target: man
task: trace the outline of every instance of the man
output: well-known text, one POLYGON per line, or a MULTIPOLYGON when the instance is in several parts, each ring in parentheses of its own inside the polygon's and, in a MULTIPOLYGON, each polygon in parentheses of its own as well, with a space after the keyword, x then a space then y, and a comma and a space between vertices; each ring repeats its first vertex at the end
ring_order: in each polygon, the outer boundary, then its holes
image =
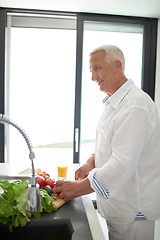
POLYGON ((107 95, 103 101, 104 107, 104 112, 99 122, 97 129, 95 154, 91 155, 85 164, 78 169, 75 174, 75 181, 58 181, 54 192, 61 192, 60 197, 69 200, 75 197, 96 191, 98 209, 101 215, 106 219, 108 227, 110 240, 154 240, 154 232, 155 220, 160 217, 160 122, 156 106, 148 95, 134 85, 133 81, 126 78, 124 74, 125 62, 124 56, 121 50, 115 46, 107 45, 94 50, 90 55, 90 69, 92 73, 92 80, 96 82, 99 86, 101 91, 104 91, 107 95))

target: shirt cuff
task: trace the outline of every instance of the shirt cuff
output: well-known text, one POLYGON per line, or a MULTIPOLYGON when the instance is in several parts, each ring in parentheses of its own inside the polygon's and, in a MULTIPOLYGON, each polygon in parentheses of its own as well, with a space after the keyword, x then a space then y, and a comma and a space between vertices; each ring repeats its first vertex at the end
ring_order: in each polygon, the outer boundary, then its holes
POLYGON ((96 176, 97 169, 96 168, 94 169, 89 173, 88 178, 90 182, 91 188, 100 196, 105 199, 108 199, 110 195, 109 191, 107 190, 109 189, 105 189, 103 186, 98 180, 96 176))

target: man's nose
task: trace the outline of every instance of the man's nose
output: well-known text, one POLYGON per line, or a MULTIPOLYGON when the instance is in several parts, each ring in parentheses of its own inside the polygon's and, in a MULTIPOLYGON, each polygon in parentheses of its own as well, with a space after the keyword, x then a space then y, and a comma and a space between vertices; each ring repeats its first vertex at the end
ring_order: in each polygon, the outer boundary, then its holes
POLYGON ((92 73, 92 78, 91 76, 92 81, 95 81, 97 78, 97 76, 95 72, 93 70, 92 73))

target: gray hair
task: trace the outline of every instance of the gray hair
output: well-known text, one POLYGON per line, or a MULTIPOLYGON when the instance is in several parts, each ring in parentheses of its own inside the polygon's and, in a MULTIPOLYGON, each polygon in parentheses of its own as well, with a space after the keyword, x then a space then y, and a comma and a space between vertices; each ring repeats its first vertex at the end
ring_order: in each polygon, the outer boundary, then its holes
POLYGON ((90 54, 90 57, 93 53, 104 50, 106 52, 106 56, 105 60, 109 63, 111 64, 112 63, 116 61, 117 60, 119 60, 122 64, 122 70, 124 73, 125 65, 125 58, 123 52, 117 47, 113 45, 105 45, 101 46, 93 50, 90 54))

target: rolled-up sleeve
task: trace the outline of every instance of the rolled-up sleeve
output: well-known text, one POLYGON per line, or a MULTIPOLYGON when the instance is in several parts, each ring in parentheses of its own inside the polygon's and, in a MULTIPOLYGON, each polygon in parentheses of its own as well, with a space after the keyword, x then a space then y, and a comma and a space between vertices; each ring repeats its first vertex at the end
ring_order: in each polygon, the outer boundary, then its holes
MULTIPOLYGON (((145 109, 138 107, 130 108, 128 109, 116 119, 114 119, 113 131, 113 135, 110 140, 111 150, 111 156, 102 167, 93 169, 89 174, 88 178, 93 189, 97 194, 106 199, 111 197, 116 194, 120 193, 136 173, 139 160, 144 148, 148 141, 149 136, 152 132, 152 125, 149 116, 150 115, 145 109)), ((99 162, 102 159, 98 159, 99 162)), ((102 144, 106 144, 105 142, 102 144)))
POLYGON ((88 178, 90 181, 91 186, 94 191, 100 196, 103 198, 107 199, 109 198, 109 194, 110 194, 107 188, 106 190, 103 186, 98 180, 96 176, 96 173, 97 169, 93 169, 95 170, 92 170, 89 174, 88 178))

